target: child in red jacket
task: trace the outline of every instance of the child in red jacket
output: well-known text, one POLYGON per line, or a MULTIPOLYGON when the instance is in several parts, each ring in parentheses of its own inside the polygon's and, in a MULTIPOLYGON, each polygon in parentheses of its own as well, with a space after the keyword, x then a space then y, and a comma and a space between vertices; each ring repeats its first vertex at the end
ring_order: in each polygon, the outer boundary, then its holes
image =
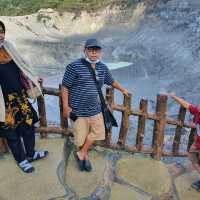
MULTIPOLYGON (((196 126, 197 130, 197 133, 195 137, 195 143, 191 146, 190 151, 190 157, 192 162, 195 169, 200 173, 200 105, 193 105, 189 103, 183 99, 178 97, 173 93, 168 93, 167 96, 170 96, 177 102, 182 106, 186 108, 193 116, 194 114, 194 122, 196 126)), ((200 180, 198 181, 193 183, 192 186, 194 188, 199 192, 200 192, 200 180)))

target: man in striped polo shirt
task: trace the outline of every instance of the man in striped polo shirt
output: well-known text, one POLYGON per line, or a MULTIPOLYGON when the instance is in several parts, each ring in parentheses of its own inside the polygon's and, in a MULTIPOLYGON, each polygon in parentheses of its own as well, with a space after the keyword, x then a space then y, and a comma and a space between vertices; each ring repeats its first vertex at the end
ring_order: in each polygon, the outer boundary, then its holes
MULTIPOLYGON (((73 122, 72 123, 74 131, 75 143, 80 149, 75 155, 78 162, 79 167, 81 171, 92 171, 92 166, 89 160, 88 151, 92 144, 97 140, 105 140, 105 130, 103 116, 101 112, 101 104, 95 82, 91 73, 86 65, 81 61, 84 59, 78 59, 73 62, 67 65, 63 79, 62 84, 63 114, 65 118, 70 117, 73 122)), ((84 48, 85 60, 90 63, 93 69, 95 70, 96 78, 102 87, 105 84, 112 86, 120 91, 123 95, 128 95, 128 91, 120 85, 120 83, 114 80, 107 66, 100 61, 102 53, 102 47, 101 42, 94 38, 91 38, 86 41, 84 48)))

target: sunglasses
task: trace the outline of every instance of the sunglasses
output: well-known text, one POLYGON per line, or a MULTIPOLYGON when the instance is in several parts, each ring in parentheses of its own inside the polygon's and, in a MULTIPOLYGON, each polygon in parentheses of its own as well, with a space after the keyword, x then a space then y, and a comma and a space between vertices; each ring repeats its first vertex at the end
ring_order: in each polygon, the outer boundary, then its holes
POLYGON ((87 52, 100 52, 101 50, 101 48, 97 47, 90 47, 86 49, 89 51, 87 52))

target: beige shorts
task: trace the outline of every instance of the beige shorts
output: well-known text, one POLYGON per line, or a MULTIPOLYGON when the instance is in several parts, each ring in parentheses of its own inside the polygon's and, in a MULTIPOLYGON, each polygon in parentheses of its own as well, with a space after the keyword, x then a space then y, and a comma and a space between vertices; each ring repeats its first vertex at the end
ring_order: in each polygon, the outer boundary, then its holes
POLYGON ((73 132, 75 139, 75 145, 79 147, 83 145, 87 137, 91 140, 95 141, 98 140, 104 140, 105 138, 105 129, 104 124, 103 117, 102 113, 97 114, 97 115, 89 117, 78 117, 78 118, 74 123, 71 119, 72 129, 73 127, 73 132))

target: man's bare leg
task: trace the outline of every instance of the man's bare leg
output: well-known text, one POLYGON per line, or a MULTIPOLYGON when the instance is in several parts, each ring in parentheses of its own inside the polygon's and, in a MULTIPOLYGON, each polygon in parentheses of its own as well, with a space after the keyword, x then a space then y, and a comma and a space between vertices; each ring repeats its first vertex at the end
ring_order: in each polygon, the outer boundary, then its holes
POLYGON ((80 160, 88 160, 89 159, 88 152, 88 151, 94 142, 94 140, 91 140, 87 137, 84 144, 80 150, 80 151, 77 152, 78 156, 79 156, 80 160))
POLYGON ((79 160, 79 164, 81 161, 81 170, 84 170, 89 172, 92 171, 92 166, 90 161, 89 160, 88 151, 90 147, 91 147, 94 142, 94 140, 91 140, 87 137, 85 142, 81 149, 79 149, 81 150, 77 152, 77 157, 78 155, 80 162, 79 160))

